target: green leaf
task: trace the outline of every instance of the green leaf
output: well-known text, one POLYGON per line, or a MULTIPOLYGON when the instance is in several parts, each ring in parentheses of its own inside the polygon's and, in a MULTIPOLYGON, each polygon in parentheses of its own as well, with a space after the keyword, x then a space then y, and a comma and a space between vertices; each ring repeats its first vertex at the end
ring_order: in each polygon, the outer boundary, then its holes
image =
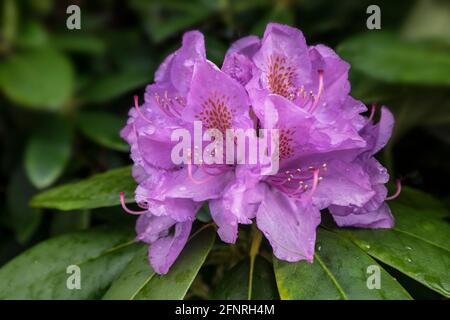
POLYGON ((7 49, 12 43, 15 39, 17 33, 17 29, 19 18, 19 14, 18 3, 13 0, 6 0, 2 2, 2 19, 1 26, 2 36, 5 43, 0 43, 0 49, 7 49))
POLYGON ((130 5, 140 16, 145 29, 154 42, 159 42, 183 30, 185 30, 201 22, 217 11, 218 8, 215 2, 204 0, 196 0, 186 1, 182 0, 162 1, 149 2, 144 0, 132 0, 130 5))
POLYGON ((70 61, 62 54, 57 51, 49 49, 39 49, 22 53, 18 53, 13 55, 0 64, 0 71, 2 75, 1 88, 5 95, 14 102, 21 106, 44 110, 61 110, 69 99, 72 93, 74 83, 72 66, 70 61))
POLYGON ((396 224, 392 230, 354 230, 340 231, 370 255, 386 264, 391 266, 433 290, 450 298, 450 276, 448 272, 450 261, 449 241, 450 227, 446 221, 431 217, 422 211, 419 211, 402 206, 392 206, 392 210, 396 220, 396 224))
MULTIPOLYGON (((134 71, 130 72, 127 72, 114 75, 110 75, 104 78, 92 81, 91 85, 86 86, 87 89, 81 94, 80 100, 84 103, 104 103, 114 99, 131 91, 145 85, 151 81, 152 75, 150 72, 139 72, 134 71)), ((130 105, 132 100, 130 97, 130 105)))
POLYGON ((47 32, 42 24, 38 22, 30 20, 32 21, 26 21, 21 27, 17 36, 16 43, 19 47, 28 49, 31 48, 38 48, 43 46, 48 43, 48 36, 47 32))
POLYGON ((70 157, 72 134, 69 124, 62 119, 58 118, 48 118, 45 122, 41 124, 37 131, 33 134, 28 142, 25 152, 25 166, 27 174, 34 186, 40 189, 47 187, 54 183, 61 175, 70 157))
POLYGON ((53 34, 50 39, 51 45, 60 50, 77 53, 97 54, 99 55, 105 52, 106 46, 102 39, 94 35, 82 32, 69 32, 57 34, 53 34))
POLYGON ((123 168, 115 169, 104 173, 95 175, 79 182, 67 184, 48 190, 33 197, 30 204, 34 207, 58 209, 61 210, 70 210, 87 209, 114 206, 120 204, 119 193, 124 191, 126 198, 126 202, 133 202, 134 192, 136 184, 131 175, 131 167, 125 167, 123 168))
POLYGON ((95 111, 85 111, 80 114, 78 122, 78 125, 81 131, 86 137, 99 144, 117 151, 129 151, 129 146, 119 135, 120 131, 125 124, 123 119, 113 114, 105 112, 95 111))
MULTIPOLYGON (((248 299, 249 270, 250 268, 249 261, 245 260, 227 272, 215 291, 214 296, 215 299, 226 300, 244 300, 248 299)), ((257 256, 255 260, 255 264, 253 274, 253 279, 252 300, 270 300, 279 299, 278 293, 273 271, 271 264, 261 257, 257 256)))
POLYGON ((282 299, 408 299, 412 297, 384 270, 372 259, 350 241, 336 234, 320 228, 317 233, 316 250, 313 264, 303 261, 295 263, 285 262, 274 258, 274 267, 278 288, 282 299), (372 273, 367 271, 369 266, 377 266, 380 271, 380 289, 369 289, 367 285, 368 278, 372 273))
POLYGON ((40 243, 7 263, 0 271, 0 299, 93 299, 100 298, 113 280, 130 260, 139 246, 131 240, 132 236, 127 232, 111 229, 95 229, 89 231, 69 234, 50 239, 40 243), (67 284, 72 273, 67 272, 67 267, 76 264, 80 269, 81 289, 68 289, 67 284))
POLYGON ((144 245, 136 254, 117 279, 115 279, 110 288, 102 298, 106 300, 120 300, 122 299, 133 300, 140 291, 153 277, 155 273, 149 264, 148 255, 148 247, 144 245))
POLYGON ((212 219, 211 214, 208 203, 206 202, 205 202, 202 207, 197 213, 196 215, 196 219, 204 223, 207 223, 211 221, 212 219))
POLYGON ((23 170, 17 170, 11 177, 7 187, 6 198, 8 212, 5 219, 7 226, 13 230, 16 238, 19 243, 25 243, 32 237, 39 226, 42 216, 39 210, 31 208, 27 205, 30 198, 36 191, 27 178, 23 170))
POLYGON ((416 2, 410 11, 402 28, 402 34, 409 39, 418 39, 422 40, 429 39, 443 40, 450 44, 450 4, 448 1, 434 0, 421 0, 416 2))
POLYGON ((388 33, 370 32, 349 39, 339 46, 338 51, 342 57, 350 62, 353 68, 377 79, 394 83, 425 85, 450 85, 450 56, 444 48, 434 47, 428 46, 420 43, 408 42, 388 33))
POLYGON ((399 204, 404 205, 417 210, 425 210, 427 214, 431 215, 437 218, 444 218, 450 215, 445 206, 437 199, 431 195, 422 191, 406 186, 402 186, 402 191, 398 199, 390 204, 395 206, 399 204))
POLYGON ((113 284, 104 297, 104 299, 123 299, 150 300, 183 299, 212 247, 215 239, 215 230, 209 228, 192 237, 174 264, 166 275, 159 275, 153 272, 148 263, 147 250, 141 250, 127 267, 121 275, 113 284))
POLYGON ((294 10, 290 9, 284 2, 279 2, 274 8, 270 8, 268 12, 265 17, 255 24, 252 29, 251 34, 255 34, 261 36, 264 34, 264 31, 268 23, 273 22, 290 25, 294 25, 295 21, 294 10))
POLYGON ((55 214, 52 218, 50 229, 51 236, 53 236, 84 230, 88 229, 90 224, 90 210, 79 210, 77 211, 66 212, 63 214, 55 214))

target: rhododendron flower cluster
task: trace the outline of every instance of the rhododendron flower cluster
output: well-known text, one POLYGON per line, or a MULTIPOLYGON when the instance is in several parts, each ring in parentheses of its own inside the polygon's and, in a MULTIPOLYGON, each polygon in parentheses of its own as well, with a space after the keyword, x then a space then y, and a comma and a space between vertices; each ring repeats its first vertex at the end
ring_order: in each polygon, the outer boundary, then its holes
MULTIPOLYGON (((271 244, 275 256, 286 261, 313 260, 316 231, 321 219, 320 210, 328 209, 338 226, 348 226, 374 228, 391 228, 394 222, 390 210, 384 201, 389 199, 385 185, 389 179, 388 171, 373 157, 390 139, 394 120, 388 108, 382 107, 378 123, 374 123, 375 106, 368 117, 362 115, 367 109, 364 104, 351 97, 348 76, 350 66, 331 49, 323 45, 308 46, 300 30, 284 25, 272 23, 267 26, 263 37, 249 36, 236 41, 227 52, 221 69, 207 59, 203 35, 197 30, 184 34, 181 48, 168 56, 156 71, 154 83, 147 86, 142 106, 135 97, 135 106, 130 110, 128 122, 120 134, 131 145, 131 157, 134 162, 133 175, 138 184, 135 195, 136 203, 143 209, 139 211, 130 210, 122 203, 127 212, 138 215, 136 227, 137 239, 149 244, 149 261, 155 271, 161 274, 167 273, 188 240, 197 211, 207 202, 219 235, 224 242, 233 243, 238 239, 238 224, 250 224, 254 221, 271 244), (176 143, 171 137, 173 131, 180 128, 193 132, 195 121, 201 121, 204 128, 216 129, 222 132, 228 129, 276 129, 279 133, 278 149, 279 171, 271 175, 263 174, 264 167, 260 164, 194 164, 193 160, 181 165, 172 162, 171 153, 176 143)), ((187 158, 192 159, 196 151, 194 146, 187 158)))

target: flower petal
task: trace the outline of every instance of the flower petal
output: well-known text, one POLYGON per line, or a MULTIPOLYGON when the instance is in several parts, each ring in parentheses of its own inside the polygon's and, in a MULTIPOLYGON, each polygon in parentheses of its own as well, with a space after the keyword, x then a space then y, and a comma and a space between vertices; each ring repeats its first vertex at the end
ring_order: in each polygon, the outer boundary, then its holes
POLYGON ((394 225, 394 219, 388 206, 385 202, 379 208, 373 211, 362 213, 361 214, 357 212, 346 215, 339 215, 333 214, 333 218, 339 227, 345 227, 373 228, 392 228, 394 225))
POLYGON ((249 115, 249 102, 247 94, 243 86, 235 80, 211 63, 210 62, 200 63, 195 66, 187 105, 183 113, 183 119, 194 121, 198 120, 202 121, 203 127, 209 129, 218 129, 224 133, 226 129, 237 128, 249 128, 252 124, 249 115))
POLYGON ((292 262, 302 260, 306 260, 311 263, 313 258, 316 233, 316 229, 320 222, 320 211, 308 202, 302 202, 294 200, 279 192, 274 190, 268 190, 265 198, 259 207, 256 215, 258 228, 262 231, 271 244, 273 248, 275 256, 280 259, 292 262))
POLYGON ((149 260, 151 265, 156 272, 160 274, 166 274, 177 258, 187 242, 192 226, 192 221, 176 223, 174 233, 161 237, 152 243, 149 248, 149 260))

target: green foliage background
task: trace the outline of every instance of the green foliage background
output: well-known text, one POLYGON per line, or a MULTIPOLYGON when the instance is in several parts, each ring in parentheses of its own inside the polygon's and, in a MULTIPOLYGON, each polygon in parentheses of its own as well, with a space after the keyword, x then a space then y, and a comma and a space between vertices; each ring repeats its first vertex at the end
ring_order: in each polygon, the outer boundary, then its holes
POLYGON ((450 3, 443 0, 375 1, 381 8, 382 30, 369 31, 366 27, 366 8, 374 1, 276 0, 199 0, 61 1, 1 0, 0 8, 0 299, 9 299, 301 299, 442 299, 450 296, 450 228, 448 223, 450 198, 450 3), (353 96, 369 104, 374 101, 389 106, 396 116, 394 137, 379 158, 406 187, 399 199, 391 203, 397 226, 391 230, 365 230, 337 229, 325 211, 319 230, 314 263, 288 263, 273 259, 270 247, 254 228, 242 226, 237 245, 226 245, 214 237, 207 206, 200 211, 190 242, 167 276, 156 275, 147 264, 145 246, 133 241, 134 219, 119 209, 119 192, 124 190, 131 203, 135 185, 130 175, 128 147, 117 134, 124 125, 133 94, 142 94, 146 84, 152 81, 154 71, 167 54, 179 46, 182 32, 196 28, 205 33, 209 59, 220 65, 227 47, 237 38, 250 34, 261 35, 268 21, 282 22, 302 29, 309 43, 326 43, 352 64, 351 77, 353 96), (66 30, 66 7, 74 3, 81 7, 82 30, 66 30), (82 290, 66 290, 67 265, 78 264, 82 270, 82 290), (381 269, 381 290, 368 290, 366 284, 368 265, 378 265, 381 269))

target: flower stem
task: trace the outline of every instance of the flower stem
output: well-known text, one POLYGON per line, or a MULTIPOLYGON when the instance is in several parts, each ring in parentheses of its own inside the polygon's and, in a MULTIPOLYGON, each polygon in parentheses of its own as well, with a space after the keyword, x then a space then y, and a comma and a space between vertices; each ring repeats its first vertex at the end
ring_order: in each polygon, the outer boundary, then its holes
POLYGON ((252 295, 253 277, 254 265, 256 257, 258 254, 262 239, 262 235, 260 231, 255 228, 254 230, 253 237, 251 245, 249 254, 250 258, 250 268, 249 272, 248 291, 248 295, 246 299, 251 300, 252 295))

